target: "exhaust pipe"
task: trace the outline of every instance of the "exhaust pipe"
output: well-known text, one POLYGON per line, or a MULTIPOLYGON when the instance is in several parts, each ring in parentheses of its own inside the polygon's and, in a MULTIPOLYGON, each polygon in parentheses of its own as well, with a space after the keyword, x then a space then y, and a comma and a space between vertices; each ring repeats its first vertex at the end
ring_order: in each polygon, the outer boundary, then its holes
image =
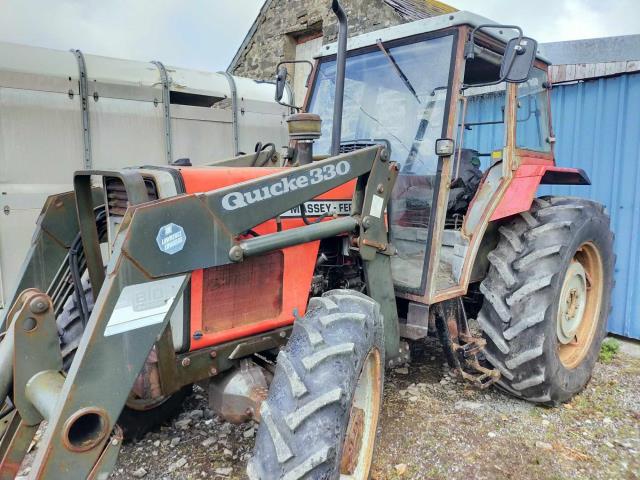
POLYGON ((331 156, 339 155, 340 150, 344 92, 348 27, 347 16, 338 0, 333 0, 332 5, 332 9, 338 20, 339 27, 338 38, 338 45, 336 65, 336 81, 333 118, 331 156))

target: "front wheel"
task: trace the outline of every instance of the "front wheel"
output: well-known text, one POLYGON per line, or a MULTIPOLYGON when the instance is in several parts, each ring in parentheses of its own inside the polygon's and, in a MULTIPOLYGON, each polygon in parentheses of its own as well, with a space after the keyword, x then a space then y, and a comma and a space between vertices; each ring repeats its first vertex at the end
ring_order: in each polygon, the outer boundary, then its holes
POLYGON ((254 454, 248 465, 247 472, 251 480, 344 479, 364 480, 369 478, 383 389, 384 355, 382 320, 378 304, 365 295, 347 290, 335 290, 310 300, 307 314, 294 324, 292 335, 285 349, 280 352, 274 377, 268 397, 261 406, 261 424, 258 431, 254 454))
POLYGON ((477 319, 487 340, 485 359, 503 373, 499 385, 514 395, 535 402, 553 405, 566 401, 584 388, 591 376, 606 329, 610 306, 614 262, 613 237, 609 225, 609 219, 601 205, 583 199, 563 197, 545 197, 535 200, 531 210, 516 217, 499 228, 501 238, 496 249, 487 256, 492 267, 480 287, 485 299, 477 319))

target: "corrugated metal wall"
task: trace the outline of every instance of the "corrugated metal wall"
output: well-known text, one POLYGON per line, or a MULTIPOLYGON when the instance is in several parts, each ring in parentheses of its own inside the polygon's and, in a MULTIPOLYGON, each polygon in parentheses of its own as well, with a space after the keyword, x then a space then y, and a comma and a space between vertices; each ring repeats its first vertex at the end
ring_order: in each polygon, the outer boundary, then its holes
POLYGON ((592 186, 545 186, 540 188, 539 194, 567 195, 586 197, 605 204, 611 217, 617 259, 615 274, 616 284, 613 294, 613 308, 608 329, 614 333, 634 338, 640 338, 640 292, 637 279, 640 275, 640 72, 570 84, 554 86, 552 93, 552 111, 554 128, 557 139, 555 150, 557 165, 583 168, 592 180, 592 186))

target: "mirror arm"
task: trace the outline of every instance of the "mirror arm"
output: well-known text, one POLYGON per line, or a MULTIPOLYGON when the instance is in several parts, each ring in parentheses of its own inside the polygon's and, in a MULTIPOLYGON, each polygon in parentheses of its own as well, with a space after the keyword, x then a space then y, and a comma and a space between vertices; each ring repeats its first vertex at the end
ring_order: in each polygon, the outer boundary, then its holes
MULTIPOLYGON (((523 32, 522 28, 516 25, 485 24, 481 24, 476 27, 469 33, 469 37, 465 45, 464 56, 465 60, 474 59, 477 53, 482 55, 486 53, 481 47, 475 45, 475 38, 476 32, 482 29, 492 28, 509 29, 516 30, 518 33, 518 40, 517 44, 519 45, 523 37, 523 32), (483 50, 476 50, 477 47, 483 50)), ((470 87, 481 87, 497 85, 503 82, 507 79, 516 56, 514 56, 509 67, 503 76, 496 81, 473 85, 463 84, 461 88, 461 92, 470 87)))
MULTIPOLYGON (((314 69, 314 65, 311 61, 305 60, 293 60, 291 61, 283 61, 279 62, 276 66, 276 71, 277 73, 282 65, 289 64, 306 64, 310 66, 310 71, 305 82, 305 87, 309 89, 311 77, 314 69)), ((290 108, 301 111, 303 107, 290 104, 284 102, 276 97, 276 102, 281 105, 290 108)), ((283 81, 286 83, 286 77, 283 81)))
POLYGON ((523 36, 523 31, 520 26, 514 25, 486 24, 481 24, 476 27, 470 32, 467 44, 465 46, 465 59, 471 59, 475 58, 475 38, 476 32, 482 29, 492 28, 495 29, 499 28, 502 29, 510 29, 518 31, 518 45, 523 36))

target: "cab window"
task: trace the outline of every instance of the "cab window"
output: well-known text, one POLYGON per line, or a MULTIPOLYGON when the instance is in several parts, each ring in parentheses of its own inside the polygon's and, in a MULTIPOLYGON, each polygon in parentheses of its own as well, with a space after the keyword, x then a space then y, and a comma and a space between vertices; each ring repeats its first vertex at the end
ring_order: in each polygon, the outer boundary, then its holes
POLYGON ((546 71, 533 67, 531 76, 528 81, 518 85, 517 94, 516 147, 523 149, 546 153, 551 151, 549 124, 549 104, 546 71))

